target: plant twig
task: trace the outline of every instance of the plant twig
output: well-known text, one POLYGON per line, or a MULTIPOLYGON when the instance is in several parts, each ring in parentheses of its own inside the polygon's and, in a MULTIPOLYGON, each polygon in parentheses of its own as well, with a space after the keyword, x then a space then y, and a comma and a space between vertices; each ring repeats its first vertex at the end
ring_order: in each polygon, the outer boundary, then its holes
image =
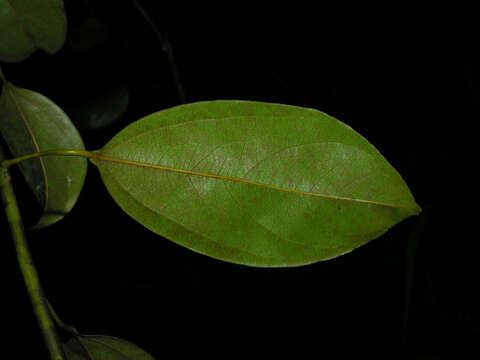
POLYGON ((90 159, 94 158, 96 156, 94 152, 83 150, 68 149, 64 150, 63 148, 58 150, 50 150, 41 152, 37 152, 11 159, 4 159, 0 160, 0 166, 6 168, 7 168, 20 162, 23 161, 40 157, 47 156, 77 156, 84 157, 90 159))
MULTIPOLYGON (((10 175, 7 168, 0 167, 0 188, 4 206, 16 250, 17 257, 30 299, 42 333, 52 360, 65 360, 65 356, 63 351, 49 310, 47 301, 44 295, 34 263, 27 243, 23 225, 13 188, 10 175)), ((0 163, 4 158, 3 152, 0 146, 0 163)))
POLYGON ((63 322, 57 314, 48 300, 47 301, 47 302, 51 315, 58 327, 73 336, 85 352, 85 354, 88 358, 89 360, 93 360, 93 358, 88 348, 82 340, 82 337, 84 337, 84 335, 80 334, 76 328, 63 322))
POLYGON ((1 66, 0 68, 0 80, 2 80, 5 84, 7 81, 1 69, 1 66))
POLYGON ((152 29, 161 44, 161 47, 167 56, 169 63, 170 68, 177 91, 177 93, 181 103, 185 105, 186 101, 184 92, 183 87, 175 60, 172 47, 166 36, 162 34, 151 17, 148 14, 145 10, 136 0, 132 0, 133 5, 134 5, 139 13, 140 13, 147 23, 152 29))
POLYGON ((80 336, 80 334, 76 328, 63 322, 57 314, 48 300, 47 301, 47 305, 49 309, 51 315, 53 319, 59 328, 72 335, 76 336, 80 336))

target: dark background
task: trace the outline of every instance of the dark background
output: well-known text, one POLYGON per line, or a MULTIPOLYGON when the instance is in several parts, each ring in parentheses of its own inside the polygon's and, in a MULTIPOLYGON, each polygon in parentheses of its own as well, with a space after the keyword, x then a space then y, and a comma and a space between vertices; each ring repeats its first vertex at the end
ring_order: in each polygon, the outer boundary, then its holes
MULTIPOLYGON (((424 212, 401 223, 380 238, 340 258, 303 267, 280 269, 259 269, 226 263, 191 252, 150 232, 123 213, 103 187, 97 170, 90 165, 85 186, 74 210, 55 226, 27 233, 45 291, 62 319, 88 334, 107 334, 133 341, 159 359, 197 356, 211 359, 340 358, 359 356, 387 359, 431 359, 476 357, 480 335, 479 292, 474 200, 477 134, 474 130, 479 114, 478 58, 473 9, 407 1, 335 2, 317 2, 312 7, 291 3, 261 8, 261 4, 229 3, 216 8, 183 3, 176 6, 139 0, 172 46, 188 102, 218 99, 242 99, 282 103, 319 109, 347 123, 373 143, 405 179, 424 212)), ((43 93, 70 114, 97 95, 111 88, 128 88, 129 101, 126 111, 117 121, 98 130, 81 130, 87 149, 98 149, 127 124, 148 114, 180 104, 166 56, 152 29, 130 1, 70 1, 66 1, 69 30, 66 44, 56 56, 38 52, 19 64, 1 64, 5 75, 12 83, 43 93), (102 25, 90 34, 78 30, 90 15, 102 25)), ((2 352, 15 351, 17 359, 48 358, 21 278, 4 215, 0 216, 2 265, 1 318, 8 335, 2 337, 2 352)), ((17 194, 27 225, 33 225, 41 212, 17 170, 13 170, 17 194)))

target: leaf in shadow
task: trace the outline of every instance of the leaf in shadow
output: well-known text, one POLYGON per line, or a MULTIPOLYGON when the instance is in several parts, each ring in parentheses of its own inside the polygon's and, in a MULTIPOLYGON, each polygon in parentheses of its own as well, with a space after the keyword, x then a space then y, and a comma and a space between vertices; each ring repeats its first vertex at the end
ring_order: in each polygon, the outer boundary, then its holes
MULTIPOLYGON (((82 140, 78 132, 67 116, 59 107, 46 97, 36 92, 18 87, 8 82, 4 84, 0 99, 0 131, 5 139, 14 157, 42 151, 60 149, 85 149, 82 140)), ((21 170, 33 192, 44 209, 44 213, 35 227, 44 227, 59 221, 72 209, 81 191, 87 171, 87 162, 84 158, 76 157, 70 158, 58 156, 54 157, 45 157, 23 161, 20 165, 21 170)))
POLYGON ((79 129, 84 130, 93 130, 101 128, 110 124, 119 119, 125 112, 129 103, 129 92, 127 86, 121 85, 117 87, 109 89, 73 110, 71 114, 72 121, 76 124, 79 129))
POLYGON ((133 343, 114 337, 102 335, 83 335, 71 339, 62 345, 67 359, 70 360, 154 360, 153 357, 133 343))
POLYGON ((49 53, 55 53, 60 49, 65 40, 67 27, 67 23, 63 0, 45 0, 41 1, 23 0, 0 0, 0 60, 8 62, 16 62, 24 60, 37 49, 42 49, 49 53))
POLYGON ((95 47, 101 44, 108 39, 109 34, 108 31, 108 27, 102 23, 94 16, 90 15, 77 29, 75 29, 69 38, 67 45, 71 50, 79 52, 83 52, 95 47))
POLYGON ((293 106, 243 101, 209 101, 179 106, 150 115, 132 124, 120 132, 99 151, 95 160, 107 189, 123 210, 147 228, 187 248, 218 259, 246 265, 275 267, 303 265, 340 256, 380 236, 395 224, 421 211, 401 176, 368 141, 348 126, 323 112, 293 106))

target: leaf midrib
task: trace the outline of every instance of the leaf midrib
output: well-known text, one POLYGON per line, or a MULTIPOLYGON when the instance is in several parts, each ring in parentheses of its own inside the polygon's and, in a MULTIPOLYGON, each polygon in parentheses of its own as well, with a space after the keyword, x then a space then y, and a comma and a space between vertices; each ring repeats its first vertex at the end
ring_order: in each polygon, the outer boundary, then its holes
POLYGON ((416 212, 415 208, 402 205, 377 201, 362 199, 326 194, 310 192, 294 189, 283 188, 283 187, 262 183, 251 180, 240 178, 214 174, 165 166, 152 164, 107 156, 103 155, 99 152, 96 152, 92 160, 95 164, 98 161, 104 161, 146 168, 159 170, 181 174, 188 175, 198 176, 226 181, 241 183, 273 190, 296 194, 303 196, 309 196, 327 199, 343 201, 348 201, 366 204, 393 208, 402 208, 411 211, 416 212))
MULTIPOLYGON (((22 120, 27 132, 31 139, 35 150, 35 152, 40 152, 40 147, 32 129, 28 121, 26 116, 17 100, 17 99, 11 87, 14 86, 7 82, 5 85, 10 96, 22 120)), ((48 185, 48 180, 46 168, 43 158, 40 157, 38 160, 40 164, 42 171, 42 176, 44 180, 45 194, 45 199, 43 205, 45 209, 48 202, 49 197, 48 192, 49 192, 48 185)))
MULTIPOLYGON (((222 180, 236 182, 240 182, 280 191, 295 193, 299 195, 312 196, 343 201, 352 201, 367 204, 395 208, 402 208, 417 213, 417 208, 397 204, 370 200, 316 193, 303 191, 294 189, 290 189, 257 182, 241 178, 231 177, 176 168, 133 161, 103 156, 102 154, 103 160, 132 165, 151 168, 190 175, 200 176, 222 180)), ((227 116, 220 118, 216 118, 208 117, 200 119, 194 119, 186 121, 169 124, 153 129, 142 131, 110 147, 107 147, 109 151, 139 139, 144 136, 148 136, 153 133, 179 126, 183 126, 193 122, 216 121, 225 121, 231 119, 239 119, 258 118, 258 116, 252 115, 241 115, 237 116, 227 116)), ((289 119, 288 114, 284 116, 262 115, 262 118, 289 119)), ((322 113, 332 120, 337 121, 341 124, 346 125, 325 113, 322 113)))

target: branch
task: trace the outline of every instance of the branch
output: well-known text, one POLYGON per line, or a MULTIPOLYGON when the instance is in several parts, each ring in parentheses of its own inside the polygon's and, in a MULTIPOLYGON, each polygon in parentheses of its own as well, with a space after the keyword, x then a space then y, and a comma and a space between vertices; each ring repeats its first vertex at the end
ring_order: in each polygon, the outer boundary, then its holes
POLYGON ((4 81, 2 82, 5 83, 7 82, 5 76, 4 76, 2 71, 0 67, 0 80, 4 81))
MULTIPOLYGON (((27 243, 23 225, 18 206, 11 182, 11 178, 7 168, 0 167, 0 189, 6 214, 10 227, 17 255, 17 257, 30 299, 42 333, 52 360, 66 360, 48 307, 48 303, 44 295, 34 263, 27 243)), ((0 164, 4 158, 3 151, 0 146, 0 164)))
POLYGON ((170 68, 177 91, 178 96, 182 104, 186 104, 186 100, 184 92, 183 87, 178 70, 176 65, 172 47, 166 36, 163 36, 153 20, 148 14, 145 10, 136 0, 132 0, 133 5, 134 5, 139 13, 140 13, 147 23, 152 29, 159 41, 163 50, 167 56, 169 62, 170 68))

